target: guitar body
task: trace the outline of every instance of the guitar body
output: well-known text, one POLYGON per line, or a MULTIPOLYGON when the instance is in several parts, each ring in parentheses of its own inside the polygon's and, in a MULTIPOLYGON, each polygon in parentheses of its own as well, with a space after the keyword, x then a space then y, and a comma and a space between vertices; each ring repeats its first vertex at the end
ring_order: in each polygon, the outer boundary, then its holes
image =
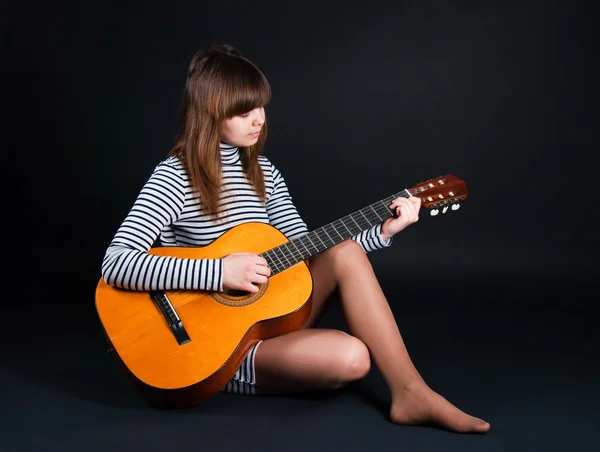
MULTIPOLYGON (((125 290, 109 286, 101 278, 96 289, 96 309, 112 351, 145 400, 152 405, 167 408, 182 408, 196 405, 218 392, 233 377, 249 351, 258 341, 298 330, 306 323, 310 313, 310 298, 313 288, 311 275, 305 261, 301 262, 271 277, 268 282, 260 287, 258 293, 235 293, 199 291, 169 291, 165 292, 189 336, 189 341, 180 345, 159 309, 148 292, 125 290)), ((224 257, 235 252, 250 252, 258 254, 288 241, 286 237, 272 226, 261 223, 246 223, 231 229, 211 244, 200 248, 172 247, 157 247, 150 250, 151 254, 195 259, 224 257)))

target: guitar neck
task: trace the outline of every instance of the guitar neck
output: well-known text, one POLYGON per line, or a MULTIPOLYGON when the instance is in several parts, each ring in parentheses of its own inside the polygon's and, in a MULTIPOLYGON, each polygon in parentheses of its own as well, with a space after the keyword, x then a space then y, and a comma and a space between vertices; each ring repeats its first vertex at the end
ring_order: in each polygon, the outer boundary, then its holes
POLYGON ((399 197, 410 197, 408 189, 383 199, 310 232, 260 254, 266 259, 271 271, 271 275, 279 273, 294 265, 328 249, 341 242, 354 236, 359 233, 372 227, 393 216, 394 212, 388 208, 393 200, 399 197))

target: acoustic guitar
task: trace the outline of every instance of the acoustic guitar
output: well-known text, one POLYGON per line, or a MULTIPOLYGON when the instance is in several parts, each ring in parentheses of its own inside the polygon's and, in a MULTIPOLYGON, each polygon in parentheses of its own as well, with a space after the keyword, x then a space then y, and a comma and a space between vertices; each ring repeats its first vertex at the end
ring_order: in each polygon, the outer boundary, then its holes
POLYGON ((396 197, 420 197, 423 207, 431 209, 432 215, 458 209, 468 193, 465 182, 452 175, 446 175, 417 184, 290 241, 272 225, 254 222, 243 224, 229 230, 207 247, 152 247, 149 252, 158 255, 199 259, 224 257, 235 252, 249 252, 259 254, 266 259, 272 274, 256 293, 229 290, 222 292, 198 291, 133 291, 110 286, 101 278, 97 286, 95 299, 97 312, 112 353, 143 398, 151 405, 164 408, 182 408, 197 405, 219 392, 234 375, 252 346, 259 341, 300 329, 308 319, 313 285, 307 259, 395 215, 388 207, 396 197))

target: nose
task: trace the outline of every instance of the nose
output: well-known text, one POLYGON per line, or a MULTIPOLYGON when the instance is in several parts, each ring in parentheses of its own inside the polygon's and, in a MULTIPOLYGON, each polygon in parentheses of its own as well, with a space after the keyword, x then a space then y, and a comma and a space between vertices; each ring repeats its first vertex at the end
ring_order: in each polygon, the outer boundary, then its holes
POLYGON ((254 110, 253 120, 253 124, 256 126, 261 126, 264 124, 265 120, 265 115, 264 108, 258 108, 254 110))

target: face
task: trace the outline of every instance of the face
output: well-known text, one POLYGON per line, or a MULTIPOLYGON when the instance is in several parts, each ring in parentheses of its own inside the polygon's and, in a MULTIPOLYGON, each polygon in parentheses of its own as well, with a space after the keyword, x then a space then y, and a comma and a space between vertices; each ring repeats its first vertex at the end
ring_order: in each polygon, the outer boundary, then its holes
POLYGON ((259 107, 249 112, 223 121, 220 128, 221 140, 229 144, 240 147, 248 147, 255 144, 259 138, 261 130, 265 122, 265 112, 263 107, 259 107))

